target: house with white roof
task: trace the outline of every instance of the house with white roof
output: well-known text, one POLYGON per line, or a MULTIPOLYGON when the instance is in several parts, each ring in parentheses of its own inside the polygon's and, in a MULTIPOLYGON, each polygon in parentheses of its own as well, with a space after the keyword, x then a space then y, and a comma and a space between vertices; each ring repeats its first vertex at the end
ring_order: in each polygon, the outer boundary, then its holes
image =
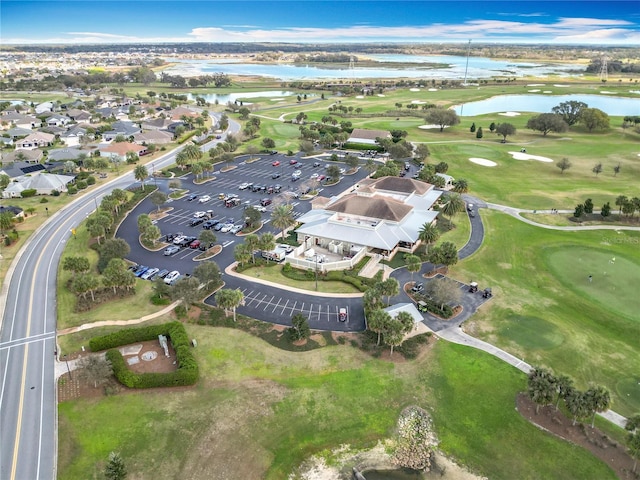
POLYGON ((39 171, 16 178, 2 191, 2 198, 14 198, 21 197, 21 192, 30 189, 35 189, 37 195, 50 195, 55 191, 62 192, 66 192, 68 184, 74 180, 75 176, 61 175, 53 174, 39 171))
POLYGON ((398 252, 413 253, 420 244, 419 233, 423 225, 435 223, 439 213, 431 208, 442 194, 441 190, 436 190, 433 185, 417 180, 399 177, 384 177, 377 179, 364 179, 355 190, 333 198, 318 197, 312 201, 312 209, 297 219, 302 224, 296 231, 298 242, 302 244, 305 250, 315 247, 320 247, 338 255, 351 256, 362 249, 386 259, 390 259, 398 252))
POLYGON ((377 143, 376 138, 392 138, 390 132, 381 130, 376 130, 360 129, 354 128, 348 140, 346 141, 353 143, 376 145, 377 143))
POLYGON ((55 135, 43 132, 35 132, 22 139, 15 142, 16 149, 32 149, 46 147, 50 146, 54 143, 55 139, 55 135))

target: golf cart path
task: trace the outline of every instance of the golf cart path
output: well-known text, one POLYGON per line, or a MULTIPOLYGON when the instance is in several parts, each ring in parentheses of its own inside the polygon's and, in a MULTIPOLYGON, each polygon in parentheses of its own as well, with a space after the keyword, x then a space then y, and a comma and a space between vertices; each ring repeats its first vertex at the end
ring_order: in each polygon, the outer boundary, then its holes
MULTIPOLYGON (((521 209, 498 204, 487 203, 487 208, 505 213, 525 223, 535 226, 547 229, 562 231, 603 230, 619 230, 640 231, 640 227, 629 226, 603 225, 566 226, 558 226, 542 224, 526 218, 520 215, 522 213, 545 213, 552 214, 553 210, 537 210, 521 209)), ((558 213, 572 213, 574 210, 557 210, 558 213)))

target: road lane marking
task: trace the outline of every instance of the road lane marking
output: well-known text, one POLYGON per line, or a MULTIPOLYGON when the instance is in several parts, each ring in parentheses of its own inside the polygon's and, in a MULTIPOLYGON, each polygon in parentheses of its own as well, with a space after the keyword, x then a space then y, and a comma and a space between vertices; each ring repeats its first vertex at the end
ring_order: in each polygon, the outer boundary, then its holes
POLYGON ((0 344, 0 350, 10 349, 11 348, 24 345, 28 343, 42 342, 55 337, 55 331, 46 333, 35 335, 31 337, 27 337, 6 342, 0 344), (44 338, 38 338, 42 336, 44 338))

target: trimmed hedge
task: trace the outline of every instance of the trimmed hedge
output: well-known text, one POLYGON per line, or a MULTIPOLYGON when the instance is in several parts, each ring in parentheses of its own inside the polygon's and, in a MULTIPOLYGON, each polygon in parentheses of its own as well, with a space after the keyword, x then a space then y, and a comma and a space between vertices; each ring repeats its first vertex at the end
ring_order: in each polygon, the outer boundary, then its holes
POLYGON ((118 381, 129 388, 150 388, 193 385, 199 380, 199 369, 191 348, 188 336, 181 322, 171 322, 166 324, 135 328, 124 329, 105 336, 91 338, 89 345, 93 352, 110 348, 105 355, 111 362, 114 374, 118 381), (130 370, 123 356, 115 347, 132 343, 156 339, 161 333, 168 336, 175 350, 178 367, 176 371, 168 373, 145 373, 139 374, 130 370))

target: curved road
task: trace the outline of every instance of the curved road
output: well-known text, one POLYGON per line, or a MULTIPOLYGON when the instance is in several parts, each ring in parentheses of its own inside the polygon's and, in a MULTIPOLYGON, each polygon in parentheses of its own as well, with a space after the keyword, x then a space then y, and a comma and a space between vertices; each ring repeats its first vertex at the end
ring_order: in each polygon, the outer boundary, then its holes
MULTIPOLYGON (((70 230, 82 222, 94 210, 103 196, 116 188, 125 188, 134 182, 133 173, 128 173, 78 198, 55 214, 33 234, 18 254, 9 270, 0 299, 2 318, 0 332, 0 480, 25 480, 54 479, 56 475, 57 445, 57 418, 56 385, 54 375, 56 344, 56 281, 58 264, 66 241, 74 241, 70 230)), ((148 169, 160 169, 173 163, 179 148, 147 164, 148 169)), ((230 133, 240 130, 238 124, 230 121, 230 133)))

